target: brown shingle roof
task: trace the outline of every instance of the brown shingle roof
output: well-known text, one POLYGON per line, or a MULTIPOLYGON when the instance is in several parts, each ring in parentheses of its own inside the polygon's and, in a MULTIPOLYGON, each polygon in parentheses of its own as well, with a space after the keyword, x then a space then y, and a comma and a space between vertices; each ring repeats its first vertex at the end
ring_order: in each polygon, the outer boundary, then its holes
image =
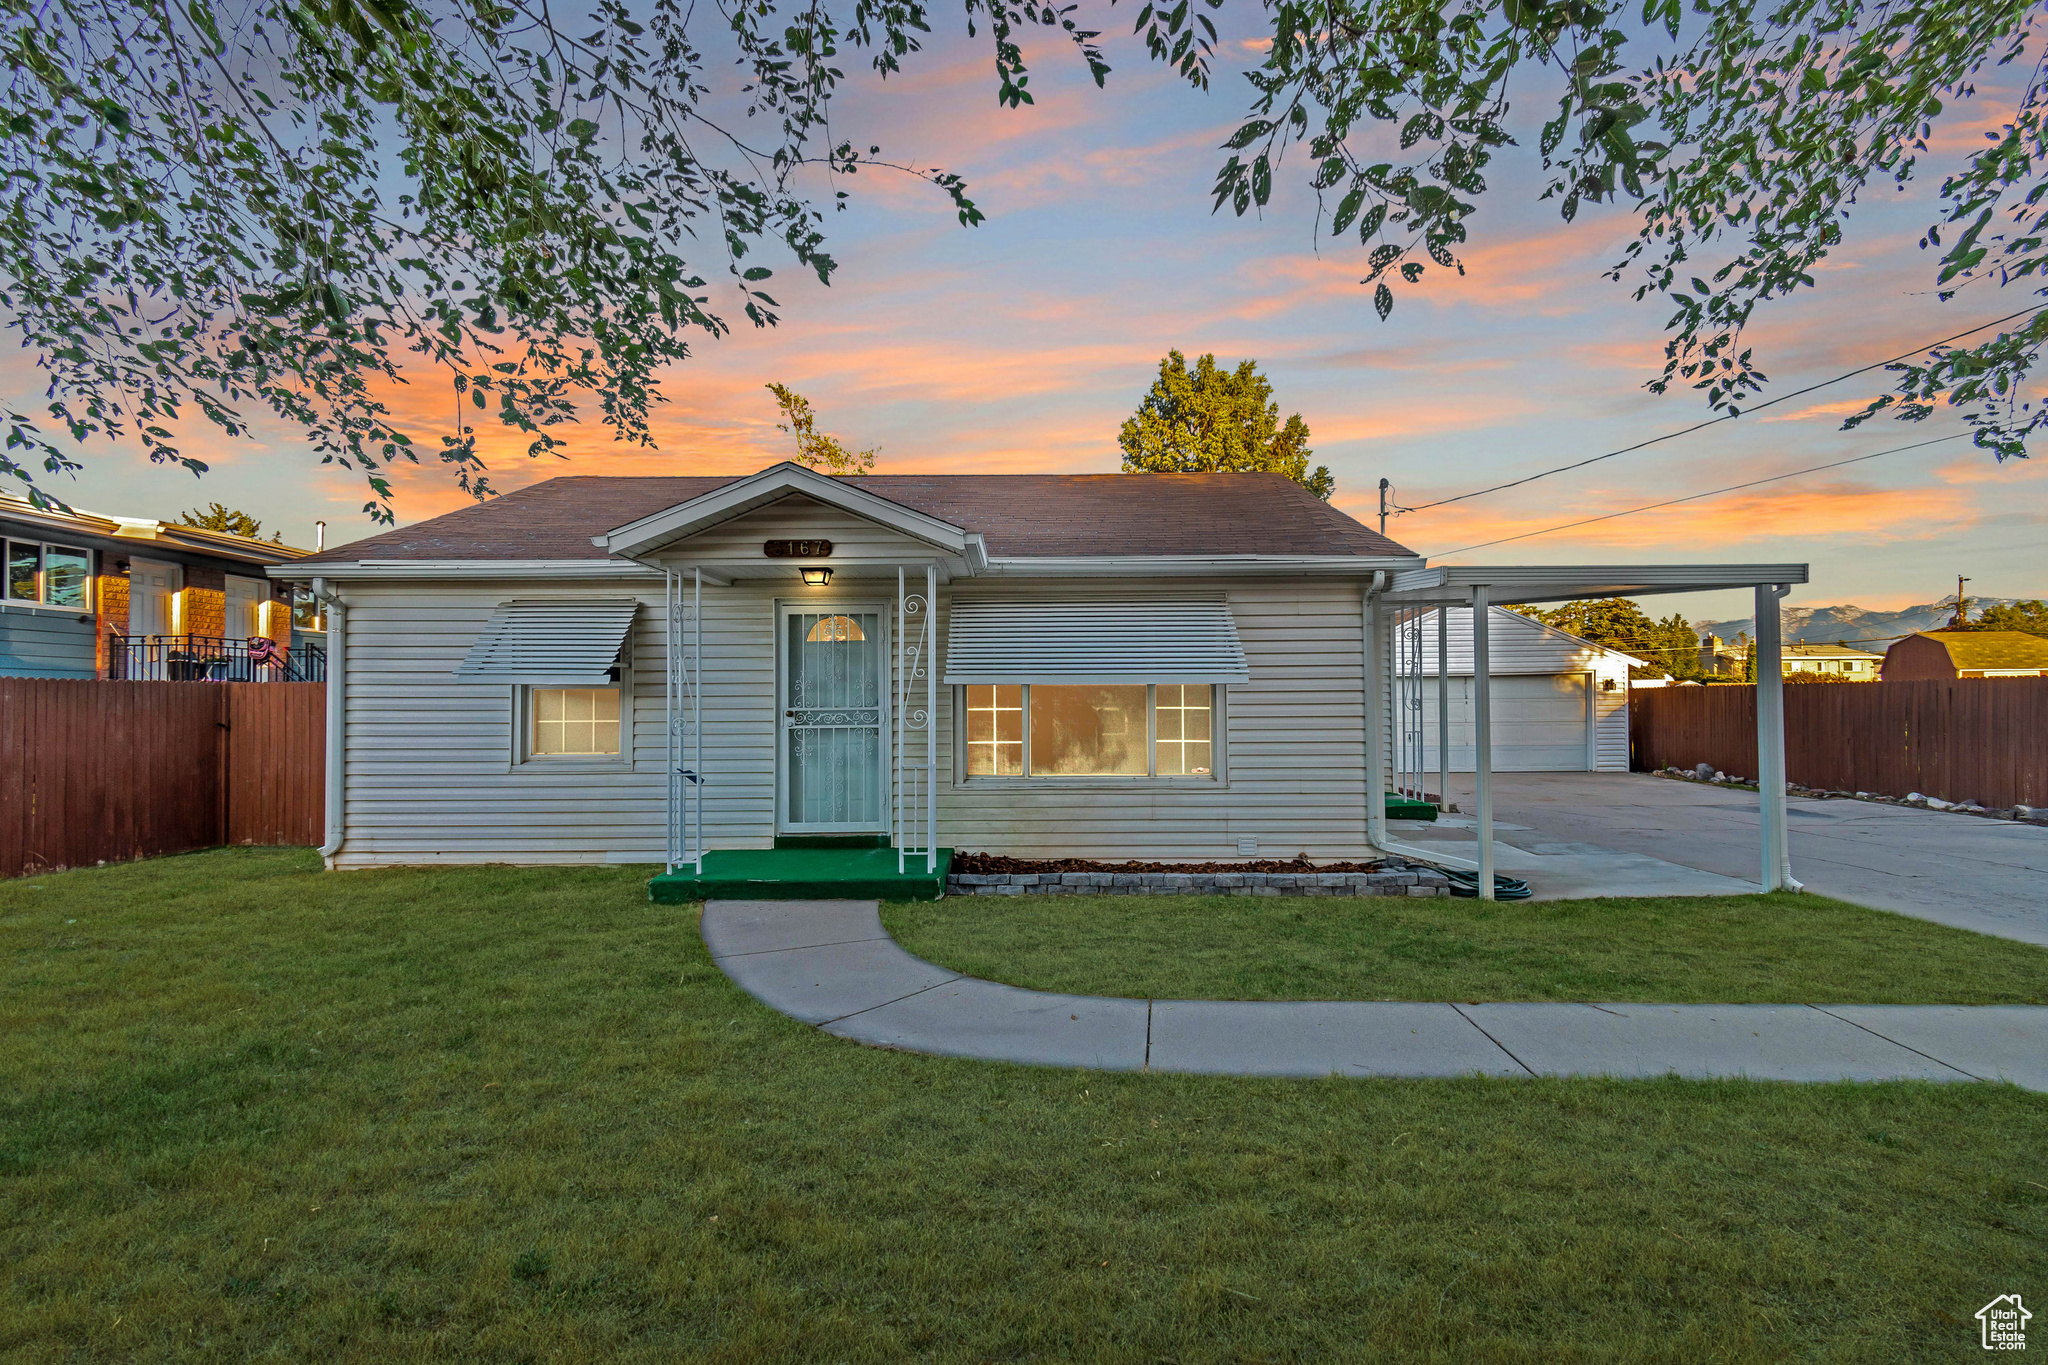
POLYGON ((1919 633, 1944 646, 1957 670, 2048 668, 2048 639, 2017 631, 1936 631, 1919 633))
MULTIPOLYGON (((985 536, 990 557, 1237 554, 1411 556, 1415 553, 1377 534, 1279 474, 1112 475, 869 475, 846 480, 871 493, 985 536)), ((328 550, 303 566, 371 560, 593 559, 603 555, 590 538, 713 491, 734 479, 720 476, 611 477, 569 476, 547 481, 422 523, 328 550)))

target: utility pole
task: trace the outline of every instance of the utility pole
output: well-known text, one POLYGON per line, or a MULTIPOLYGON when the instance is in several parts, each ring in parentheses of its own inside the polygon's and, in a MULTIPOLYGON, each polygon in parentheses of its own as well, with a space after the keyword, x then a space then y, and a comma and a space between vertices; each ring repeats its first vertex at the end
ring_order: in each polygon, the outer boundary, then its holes
POLYGON ((1379 530, 1383 538, 1386 532, 1389 509, 1389 493, 1391 486, 1390 481, 1384 477, 1379 480, 1379 530))
POLYGON ((1967 600, 1964 596, 1964 584, 1973 580, 1959 574, 1957 578, 1956 607, 1955 616, 1951 623, 1952 627, 1960 629, 1967 627, 1967 600))

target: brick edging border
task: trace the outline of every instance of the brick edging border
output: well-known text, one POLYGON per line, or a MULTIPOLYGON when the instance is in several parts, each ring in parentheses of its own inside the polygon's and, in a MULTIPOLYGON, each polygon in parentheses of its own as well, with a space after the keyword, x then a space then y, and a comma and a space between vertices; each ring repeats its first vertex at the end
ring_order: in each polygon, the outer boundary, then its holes
POLYGON ((1084 872, 1021 874, 949 874, 945 888, 949 895, 1291 895, 1314 896, 1449 896, 1449 879, 1434 867, 1365 873, 1130 873, 1084 872))

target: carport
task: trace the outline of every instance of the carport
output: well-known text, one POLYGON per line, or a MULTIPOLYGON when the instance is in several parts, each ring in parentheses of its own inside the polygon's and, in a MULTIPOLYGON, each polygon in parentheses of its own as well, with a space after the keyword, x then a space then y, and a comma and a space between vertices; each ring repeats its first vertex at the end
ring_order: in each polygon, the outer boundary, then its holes
MULTIPOLYGON (((1365 596, 1366 680, 1383 722, 1367 727, 1368 767, 1392 791, 1393 756, 1402 727, 1416 723, 1402 702, 1419 685, 1420 661, 1403 655, 1400 630, 1420 612, 1468 610, 1472 637, 1474 744, 1477 834, 1476 857, 1470 860, 1404 844, 1390 837, 1383 801, 1368 802, 1368 837, 1375 847, 1391 853, 1427 859, 1477 873, 1479 897, 1494 899, 1494 806, 1492 789, 1491 680, 1488 637, 1489 606, 1499 603, 1540 604, 1621 596, 1630 597, 1749 588, 1754 591, 1760 821, 1759 880, 1762 889, 1799 888, 1788 863, 1780 603, 1793 585, 1809 581, 1806 564, 1723 564, 1719 565, 1440 566, 1375 574, 1365 596)), ((1438 753, 1448 756, 1447 629, 1434 632, 1439 654, 1436 668, 1438 753)))

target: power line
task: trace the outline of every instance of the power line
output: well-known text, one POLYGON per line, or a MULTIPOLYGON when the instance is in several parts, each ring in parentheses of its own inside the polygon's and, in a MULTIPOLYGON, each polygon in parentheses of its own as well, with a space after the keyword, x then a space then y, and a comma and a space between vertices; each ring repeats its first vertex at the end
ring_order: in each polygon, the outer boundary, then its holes
POLYGON ((1437 559, 1512 542, 1702 499, 1844 466, 1892 454, 1901 453, 1947 442, 1973 434, 1965 431, 1934 439, 1870 453, 1847 459, 1652 504, 1469 546, 1428 556, 1437 559))
POLYGON ((1512 488, 1662 443, 1817 391, 1865 373, 1892 365, 1932 349, 2048 308, 2048 303, 2022 310, 1913 349, 1889 359, 1873 363, 1735 412, 1728 413, 1609 452, 1504 483, 1409 508, 1400 506, 1394 509, 1396 515, 1422 511, 1512 488))

